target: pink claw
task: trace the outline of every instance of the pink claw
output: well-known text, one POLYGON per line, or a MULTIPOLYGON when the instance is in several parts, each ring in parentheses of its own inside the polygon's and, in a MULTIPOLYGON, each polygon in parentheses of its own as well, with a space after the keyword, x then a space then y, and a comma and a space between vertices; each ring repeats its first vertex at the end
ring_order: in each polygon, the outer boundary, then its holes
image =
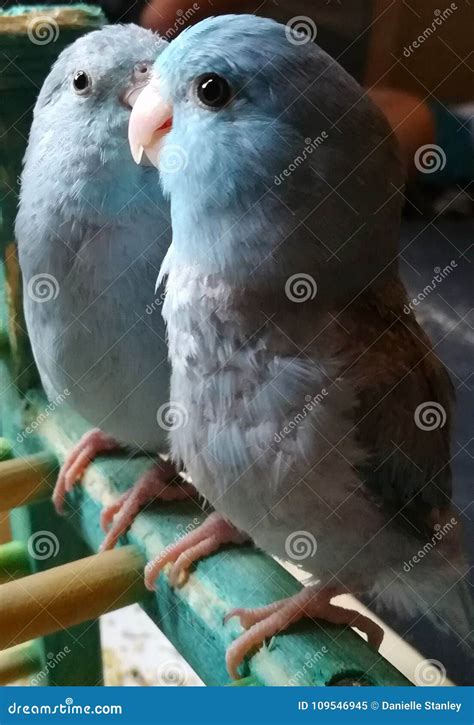
POLYGON ((339 593, 334 587, 320 588, 315 586, 305 588, 292 597, 278 601, 264 607, 252 609, 235 609, 226 616, 225 622, 234 616, 239 616, 242 625, 247 631, 238 637, 227 650, 226 657, 226 663, 229 674, 234 679, 239 679, 238 667, 251 650, 260 645, 266 640, 285 630, 291 625, 305 617, 317 618, 336 624, 343 624, 355 627, 366 634, 369 643, 377 650, 382 642, 384 631, 372 620, 359 612, 331 604, 331 599, 339 593))
POLYGON ((79 481, 88 467, 95 457, 105 452, 109 452, 120 448, 120 444, 111 437, 96 428, 84 434, 68 455, 60 470, 53 494, 53 502, 58 513, 63 514, 65 494, 71 491, 77 481, 79 481))
POLYGON ((154 591, 156 579, 167 563, 172 563, 169 579, 173 586, 182 585, 187 579, 191 565, 198 560, 215 552, 223 545, 231 543, 242 544, 248 539, 219 514, 214 512, 197 528, 186 535, 174 544, 166 548, 161 554, 148 564, 145 570, 145 584, 149 590, 154 591))
POLYGON ((125 533, 133 522, 141 508, 152 500, 171 501, 183 500, 197 496, 195 489, 189 484, 183 481, 170 484, 170 479, 177 479, 177 472, 171 464, 160 460, 136 482, 132 489, 127 491, 114 503, 103 510, 101 517, 102 528, 108 534, 100 546, 100 552, 113 548, 121 535, 125 533))

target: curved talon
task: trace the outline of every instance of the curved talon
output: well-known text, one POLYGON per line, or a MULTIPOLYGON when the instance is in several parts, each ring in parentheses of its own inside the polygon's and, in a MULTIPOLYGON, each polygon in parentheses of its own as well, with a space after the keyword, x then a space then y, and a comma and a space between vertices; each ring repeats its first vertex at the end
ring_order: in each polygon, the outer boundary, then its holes
POLYGON ((53 494, 53 502, 57 512, 62 515, 64 508, 65 495, 71 491, 77 481, 81 478, 88 466, 95 457, 101 453, 120 448, 120 444, 112 438, 96 428, 91 430, 82 436, 78 442, 72 449, 67 456, 60 470, 53 494))
POLYGON ((239 617, 241 626, 245 629, 249 629, 250 627, 266 618, 275 611, 279 610, 285 602, 289 602, 291 598, 287 598, 261 607, 249 609, 243 608, 236 608, 230 611, 224 618, 224 623, 226 623, 232 618, 236 616, 239 617))
POLYGON ((182 586, 187 579, 191 565, 197 561, 217 551, 222 545, 232 543, 240 544, 245 541, 246 537, 215 511, 196 529, 190 532, 174 544, 166 548, 162 553, 145 567, 145 585, 149 590, 154 591, 156 580, 163 569, 168 563, 172 564, 169 576, 170 586, 182 586))
POLYGON ((210 536, 181 554, 172 566, 169 576, 169 580, 171 585, 176 587, 183 586, 186 582, 189 576, 189 571, 192 565, 197 561, 211 554, 219 549, 221 544, 225 542, 219 540, 218 536, 210 536))
POLYGON ((114 547, 118 540, 130 527, 141 509, 152 500, 171 501, 183 500, 195 495, 195 489, 187 483, 173 485, 168 482, 170 478, 176 478, 176 471, 172 465, 160 459, 157 463, 140 478, 131 489, 122 494, 117 501, 103 511, 101 517, 102 526, 107 535, 100 547, 100 551, 108 550, 114 547))
POLYGON ((121 495, 117 501, 103 509, 101 513, 100 520, 101 527, 105 534, 108 532, 115 516, 120 510, 125 503, 127 498, 128 498, 129 492, 125 492, 125 493, 121 495))
POLYGON ((228 613, 224 622, 237 615, 246 631, 236 639, 228 649, 226 655, 227 670, 232 678, 238 678, 238 668, 250 651, 268 639, 285 630, 303 617, 308 617, 324 620, 334 624, 353 626, 366 634, 370 644, 378 650, 384 635, 383 629, 373 620, 357 611, 332 604, 330 599, 343 591, 339 591, 334 587, 321 588, 315 587, 307 587, 294 596, 257 609, 249 609, 237 608, 228 613))

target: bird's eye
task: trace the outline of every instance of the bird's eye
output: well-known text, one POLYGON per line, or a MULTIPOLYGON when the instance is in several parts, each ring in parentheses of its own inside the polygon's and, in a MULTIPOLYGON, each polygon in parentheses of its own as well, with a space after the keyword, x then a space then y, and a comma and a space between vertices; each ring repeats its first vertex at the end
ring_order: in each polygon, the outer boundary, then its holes
POLYGON ((84 95, 90 91, 91 85, 91 80, 89 76, 85 71, 80 70, 75 73, 73 80, 73 87, 77 94, 84 95))
POLYGON ((200 76, 195 82, 196 94, 200 102, 207 107, 214 109, 219 109, 226 105, 231 96, 231 89, 225 78, 214 73, 210 73, 200 76))

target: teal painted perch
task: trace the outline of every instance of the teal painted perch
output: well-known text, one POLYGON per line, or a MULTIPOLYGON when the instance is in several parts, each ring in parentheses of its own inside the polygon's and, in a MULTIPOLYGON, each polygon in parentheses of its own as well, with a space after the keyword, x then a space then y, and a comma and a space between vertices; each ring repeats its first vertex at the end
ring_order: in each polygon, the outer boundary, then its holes
MULTIPOLYGON (((150 464, 146 458, 109 457, 89 467, 84 484, 69 497, 67 518, 57 517, 49 501, 51 477, 86 427, 64 404, 50 412, 44 394, 38 389, 22 316, 20 278, 13 240, 13 225, 18 193, 17 183, 34 101, 45 74, 62 47, 87 30, 100 26, 105 21, 99 9, 88 6, 38 7, 0 12, 0 48, 10 60, 0 74, 0 184, 1 218, 0 238, 4 251, 6 282, 5 293, 0 290, 0 388, 3 392, 0 410, 0 432, 13 446, 0 445, 0 458, 31 456, 25 461, 0 461, 0 507, 10 508, 14 542, 0 549, 0 647, 9 648, 0 654, 0 678, 46 670, 48 653, 71 649, 71 654, 48 675, 48 684, 102 684, 97 617, 103 612, 137 600, 208 686, 230 684, 224 660, 226 648, 241 630, 237 619, 224 624, 224 615, 235 606, 258 606, 294 593, 301 585, 275 561, 250 546, 226 549, 199 563, 184 586, 176 591, 169 586, 166 573, 160 577, 157 593, 146 593, 142 578, 142 565, 201 522, 204 513, 190 502, 157 505, 139 515, 119 551, 93 557, 104 537, 98 521, 102 507, 116 499, 150 464), (53 545, 49 557, 33 548, 37 535, 46 533, 53 545), (49 16, 48 24, 34 24, 38 16, 49 16)), ((247 664, 239 685, 329 685, 346 684, 407 685, 406 679, 350 629, 304 622, 275 638, 253 656, 247 664)))
MULTIPOLYGON (((166 575, 161 577, 156 595, 143 593, 142 606, 208 685, 223 685, 229 683, 224 661, 225 649, 240 631, 240 625, 235 621, 224 624, 224 615, 235 606, 257 606, 294 593, 300 586, 296 580, 273 560, 249 546, 229 548, 199 563, 187 583, 181 589, 173 590, 168 584, 166 575)), ((277 637, 251 659, 246 674, 250 674, 262 685, 330 685, 349 678, 360 683, 382 685, 407 685, 406 679, 352 631, 325 624, 304 623, 277 637)), ((93 550, 97 550, 103 538, 99 523, 100 508, 113 501, 149 464, 142 456, 127 462, 122 457, 110 457, 92 466, 87 474, 84 487, 78 487, 69 500, 68 521, 93 550)), ((202 513, 194 504, 162 504, 139 515, 126 539, 143 561, 153 557, 201 521, 202 513)), ((60 462, 84 430, 84 423, 63 406, 41 420, 34 440, 29 440, 29 447, 45 448, 54 453, 60 462)), ((28 411, 21 422, 14 415, 21 401, 11 387, 9 405, 3 422, 5 435, 15 441, 19 425, 27 426, 45 410, 46 401, 41 392, 31 391, 26 398, 28 411)), ((59 550, 67 545, 68 529, 58 536, 59 550)), ((8 386, 8 367, 3 363, 0 384, 8 386)), ((15 449, 20 454, 23 443, 15 449)))

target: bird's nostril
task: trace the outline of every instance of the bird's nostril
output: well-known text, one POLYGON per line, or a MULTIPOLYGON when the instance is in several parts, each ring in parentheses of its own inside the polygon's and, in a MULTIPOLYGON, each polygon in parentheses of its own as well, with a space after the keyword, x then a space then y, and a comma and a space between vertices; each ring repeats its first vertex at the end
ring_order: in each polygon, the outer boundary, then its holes
POLYGON ((149 72, 150 68, 150 64, 149 64, 145 62, 140 62, 135 65, 134 69, 134 73, 135 77, 142 78, 146 76, 149 72))

